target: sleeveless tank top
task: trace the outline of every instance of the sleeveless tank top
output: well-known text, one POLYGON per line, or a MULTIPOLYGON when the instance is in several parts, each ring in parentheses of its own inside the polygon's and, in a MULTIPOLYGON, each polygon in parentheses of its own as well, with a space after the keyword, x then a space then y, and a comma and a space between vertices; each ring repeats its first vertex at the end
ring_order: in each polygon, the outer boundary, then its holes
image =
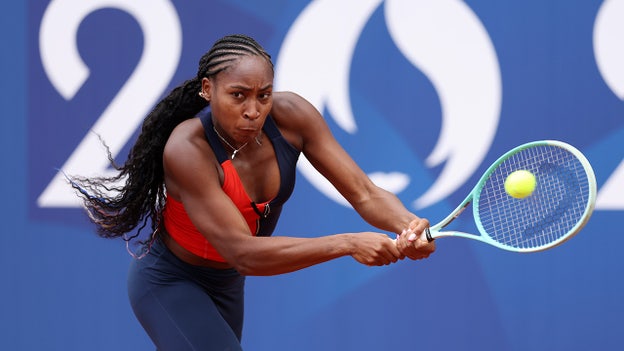
MULTIPOLYGON (((276 197, 264 203, 256 203, 248 196, 227 152, 223 146, 214 130, 210 111, 202 111, 199 116, 205 131, 205 135, 223 170, 224 179, 222 189, 232 200, 245 219, 250 229, 250 234, 258 236, 270 236, 276 227, 283 205, 293 192, 296 174, 296 164, 301 151, 296 149, 284 138, 270 115, 267 118, 263 127, 263 131, 272 144, 276 155, 280 176, 280 187, 276 197)), ((163 215, 165 229, 174 240, 187 250, 198 256, 215 261, 225 262, 225 260, 202 234, 193 225, 184 208, 183 204, 170 197, 167 197, 163 215)))

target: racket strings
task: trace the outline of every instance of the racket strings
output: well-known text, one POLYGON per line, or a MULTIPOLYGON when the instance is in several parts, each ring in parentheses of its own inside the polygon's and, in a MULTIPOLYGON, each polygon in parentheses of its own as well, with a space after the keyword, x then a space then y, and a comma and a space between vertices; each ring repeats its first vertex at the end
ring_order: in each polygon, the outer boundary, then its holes
POLYGON ((576 156, 564 148, 550 145, 541 145, 522 150, 506 159, 492 172, 482 188, 477 201, 478 221, 486 234, 500 244, 517 249, 532 249, 551 245, 564 237, 574 228, 584 215, 590 195, 589 181, 584 166, 576 156), (531 195, 523 199, 517 199, 510 196, 504 191, 504 182, 509 174, 521 169, 530 171, 536 178, 536 188, 531 195))

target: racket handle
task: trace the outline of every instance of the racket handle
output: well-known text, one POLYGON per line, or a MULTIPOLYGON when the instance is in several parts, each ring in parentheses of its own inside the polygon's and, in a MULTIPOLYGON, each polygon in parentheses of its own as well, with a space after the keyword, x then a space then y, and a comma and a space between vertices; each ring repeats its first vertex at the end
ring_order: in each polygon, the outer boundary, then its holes
MULTIPOLYGON (((421 235, 422 236, 424 236, 428 242, 430 242, 434 241, 434 239, 431 235, 429 227, 428 227, 424 229, 421 235)), ((408 240, 410 241, 414 241, 415 239, 415 234, 412 234, 408 240)))
POLYGON ((431 233, 429 227, 427 227, 426 229, 425 227, 424 233, 426 238, 428 242, 431 242, 435 240, 431 235, 431 233))
MULTIPOLYGON (((422 235, 424 235, 428 242, 431 242, 435 240, 436 239, 432 237, 429 227, 428 227, 423 231, 422 235)), ((412 234, 414 236, 413 238, 411 237, 408 239, 410 242, 415 240, 415 236, 416 235, 412 234)), ((398 239, 392 239, 395 244, 396 244, 397 240, 398 239)))

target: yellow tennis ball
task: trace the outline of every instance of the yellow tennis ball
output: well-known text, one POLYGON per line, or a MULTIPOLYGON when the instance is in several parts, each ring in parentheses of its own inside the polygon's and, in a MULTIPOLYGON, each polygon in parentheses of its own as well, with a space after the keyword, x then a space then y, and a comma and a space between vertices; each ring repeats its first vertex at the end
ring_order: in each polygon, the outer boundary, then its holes
POLYGON ((506 179, 504 184, 505 190, 509 195, 515 198, 520 199, 524 198, 532 194, 535 189, 536 185, 536 179, 534 175, 530 172, 526 170, 519 170, 511 173, 506 179))

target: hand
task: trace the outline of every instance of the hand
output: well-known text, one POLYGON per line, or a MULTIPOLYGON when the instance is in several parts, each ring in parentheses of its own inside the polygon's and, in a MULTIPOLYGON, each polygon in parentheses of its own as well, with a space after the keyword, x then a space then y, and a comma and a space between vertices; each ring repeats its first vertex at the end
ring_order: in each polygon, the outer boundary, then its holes
POLYGON ((411 259, 416 260, 427 258, 436 250, 435 242, 430 242, 428 241, 424 232, 429 226, 429 220, 419 218, 414 220, 410 223, 408 228, 403 231, 396 239, 396 245, 401 253, 411 259))
POLYGON ((360 263, 370 266, 378 266, 392 264, 405 257, 397 247, 391 238, 384 234, 369 232, 364 232, 355 235, 352 242, 354 247, 351 256, 360 263))

